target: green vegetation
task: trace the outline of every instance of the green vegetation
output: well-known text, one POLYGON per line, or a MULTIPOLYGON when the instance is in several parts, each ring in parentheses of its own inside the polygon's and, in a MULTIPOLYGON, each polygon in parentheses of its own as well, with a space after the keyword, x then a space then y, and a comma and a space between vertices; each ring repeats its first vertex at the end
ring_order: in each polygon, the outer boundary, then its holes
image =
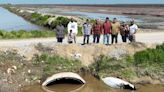
POLYGON ((82 27, 78 26, 78 36, 82 36, 83 35, 82 31, 82 27))
POLYGON ((41 65, 43 66, 43 70, 44 74, 49 75, 60 72, 77 72, 82 66, 81 67, 81 62, 78 60, 73 60, 61 57, 57 55, 52 55, 52 54, 50 55, 46 53, 44 53, 40 55, 37 55, 34 57, 32 63, 33 61, 33 64, 37 66, 37 65, 41 65))
MULTIPOLYGON (((52 16, 47 15, 43 15, 38 13, 32 13, 31 16, 32 23, 33 22, 40 25, 46 25, 44 24, 48 21, 46 20, 52 16)), ((58 16, 60 17, 58 17, 53 21, 52 22, 50 26, 52 27, 50 28, 54 28, 60 23, 64 25, 64 27, 67 27, 67 25, 71 19, 70 19, 66 17, 58 16)))
POLYGON ((53 37, 55 35, 54 32, 50 31, 44 31, 34 30, 28 31, 24 30, 14 31, 10 31, 0 30, 0 39, 10 39, 25 38, 32 38, 47 37, 53 37))
POLYGON ((90 19, 90 23, 94 24, 95 22, 96 24, 96 20, 94 19, 90 19))
POLYGON ((117 60, 113 58, 106 56, 101 55, 101 56, 96 59, 96 62, 91 65, 90 64, 90 68, 91 72, 101 77, 112 76, 127 78, 132 78, 136 77, 149 76, 154 79, 162 79, 164 75, 164 44, 160 45, 159 45, 154 49, 148 49, 141 51, 138 52, 131 56, 124 56, 121 60, 117 60))
MULTIPOLYGON (((48 15, 44 15, 44 17, 42 14, 34 13, 32 14, 31 15, 31 19, 30 20, 35 23, 39 25, 40 25, 51 28, 52 29, 53 29, 58 25, 61 23, 61 25, 62 23, 65 28, 65 32, 67 35, 67 27, 68 23, 72 20, 71 19, 66 17, 60 16, 58 17, 54 20, 53 20, 51 24, 48 25, 50 26, 47 26, 48 24, 47 25, 48 21, 47 23, 48 18, 52 17, 48 15)), ((78 26, 78 35, 82 35, 82 27, 78 26)), ((76 21, 75 19, 74 21, 76 21)))
POLYGON ((100 56, 99 56, 95 63, 93 63, 90 67, 91 72, 96 73, 99 75, 97 76, 104 77, 110 76, 114 76, 118 77, 117 76, 125 78, 131 78, 135 76, 136 76, 136 74, 133 69, 134 65, 133 67, 132 57, 128 56, 124 58, 121 60, 116 60, 115 58, 111 58, 107 56, 102 55, 100 56))
MULTIPOLYGON (((48 18, 52 17, 48 15, 44 15, 37 13, 32 13, 31 15, 31 19, 30 20, 35 23, 39 25, 46 25, 48 18)), ((70 19, 66 17, 58 16, 60 17, 58 17, 53 21, 52 22, 50 25, 51 28, 55 28, 58 24, 59 26, 59 23, 63 24, 64 27, 67 27, 67 25, 71 19, 70 19)), ((75 19, 74 21, 76 21, 75 19)))
POLYGON ((70 19, 66 17, 58 16, 60 17, 55 18, 57 19, 53 21, 51 26, 55 28, 58 24, 59 26, 59 23, 63 24, 64 27, 67 27, 67 25, 71 19, 70 19))
POLYGON ((156 46, 156 48, 154 49, 149 49, 135 53, 134 57, 136 62, 134 63, 138 66, 146 66, 144 65, 149 66, 156 64, 163 66, 164 64, 164 44, 163 44, 161 45, 156 46))
POLYGON ((31 21, 39 25, 44 25, 49 17, 51 16, 47 15, 42 15, 37 13, 33 13, 32 15, 31 13, 31 21))
POLYGON ((137 69, 142 72, 138 72, 138 75, 147 75, 152 77, 153 78, 159 78, 159 79, 163 77, 164 75, 164 44, 156 46, 156 48, 154 49, 149 49, 135 53, 134 55, 135 63, 133 64, 137 65, 135 66, 139 68, 137 69))

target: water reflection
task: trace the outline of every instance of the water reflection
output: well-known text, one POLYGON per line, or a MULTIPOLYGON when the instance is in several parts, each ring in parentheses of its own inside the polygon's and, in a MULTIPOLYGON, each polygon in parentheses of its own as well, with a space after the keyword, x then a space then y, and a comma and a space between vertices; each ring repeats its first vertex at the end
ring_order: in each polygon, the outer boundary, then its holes
POLYGON ((42 88, 45 92, 78 92, 84 88, 85 85, 71 85, 71 84, 67 84, 67 85, 65 84, 64 85, 57 85, 57 86, 46 87, 44 86, 42 88), (64 89, 63 86, 65 87, 64 89), (61 87, 62 87, 62 88, 61 87))

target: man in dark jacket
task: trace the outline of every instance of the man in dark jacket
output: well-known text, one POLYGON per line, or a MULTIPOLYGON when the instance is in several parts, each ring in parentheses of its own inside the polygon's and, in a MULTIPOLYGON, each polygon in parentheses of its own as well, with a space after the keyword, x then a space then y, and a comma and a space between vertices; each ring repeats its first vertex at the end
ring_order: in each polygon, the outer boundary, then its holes
POLYGON ((64 29, 65 29, 63 25, 60 23, 60 24, 56 26, 56 34, 57 42, 62 43, 64 38, 64 29))

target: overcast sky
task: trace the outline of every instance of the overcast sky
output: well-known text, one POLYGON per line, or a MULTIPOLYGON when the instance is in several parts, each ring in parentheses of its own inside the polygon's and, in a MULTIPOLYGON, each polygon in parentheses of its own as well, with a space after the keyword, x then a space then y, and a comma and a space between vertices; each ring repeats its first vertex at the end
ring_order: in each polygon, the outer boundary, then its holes
POLYGON ((57 4, 164 4, 164 0, 0 0, 0 4, 7 3, 22 4, 54 4, 52 3, 57 4))

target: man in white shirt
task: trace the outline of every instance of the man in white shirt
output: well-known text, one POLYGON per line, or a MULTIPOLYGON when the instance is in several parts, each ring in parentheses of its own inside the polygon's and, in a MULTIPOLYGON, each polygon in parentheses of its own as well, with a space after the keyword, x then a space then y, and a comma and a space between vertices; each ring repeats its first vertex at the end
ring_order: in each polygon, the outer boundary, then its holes
POLYGON ((68 34, 69 34, 71 29, 72 31, 72 32, 74 35, 74 40, 76 44, 76 36, 78 33, 78 24, 76 22, 75 23, 71 17, 71 20, 68 24, 67 26, 68 30, 68 34))
POLYGON ((130 42, 135 42, 136 40, 135 35, 138 29, 138 26, 134 23, 134 19, 132 22, 131 20, 131 24, 129 28, 130 32, 129 30, 129 38, 130 42))

